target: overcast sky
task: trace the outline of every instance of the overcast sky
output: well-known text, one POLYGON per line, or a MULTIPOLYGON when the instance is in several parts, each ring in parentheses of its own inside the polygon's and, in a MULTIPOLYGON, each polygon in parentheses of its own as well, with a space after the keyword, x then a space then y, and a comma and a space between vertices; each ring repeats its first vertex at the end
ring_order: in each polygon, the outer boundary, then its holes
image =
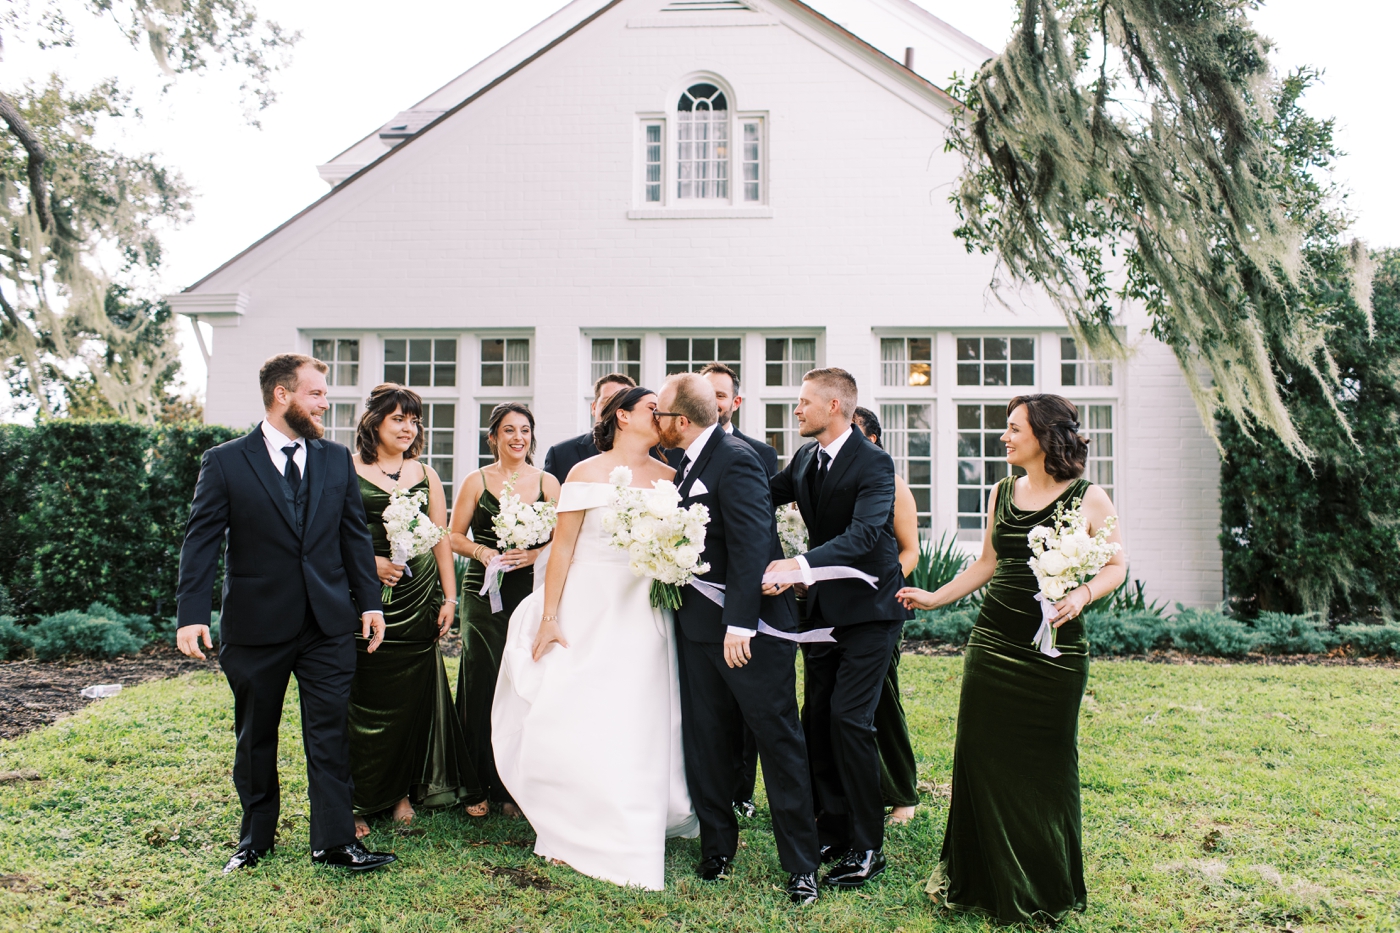
MULTIPOLYGON (((179 169, 197 192, 194 223, 167 235, 163 287, 172 292, 197 280, 328 190, 314 168, 565 4, 563 0, 427 0, 389 4, 377 0, 257 0, 260 13, 304 34, 289 68, 274 78, 280 100, 261 116, 262 130, 243 122, 235 74, 183 78, 165 95, 151 55, 124 44, 110 23, 78 19, 79 52, 37 52, 32 38, 5 36, 5 85, 24 79, 39 81, 55 69, 76 89, 113 75, 134 93, 145 119, 124 126, 122 148, 158 152, 165 164, 179 169)), ((1394 36, 1400 32, 1400 4, 1375 0, 1272 0, 1254 16, 1260 30, 1277 41, 1276 64, 1281 70, 1307 63, 1325 69, 1324 84, 1310 92, 1305 104, 1313 114, 1338 118, 1340 146, 1349 153, 1338 173, 1351 190, 1356 234, 1376 245, 1400 245, 1400 189, 1391 166, 1398 136, 1392 87, 1394 36)), ((1017 4, 1012 0, 917 0, 934 14, 995 50, 1005 45, 1017 4)), ((187 346, 185 356, 189 384, 202 388, 205 369, 197 351, 187 346)), ((806 0, 820 10, 822 0, 806 0)))

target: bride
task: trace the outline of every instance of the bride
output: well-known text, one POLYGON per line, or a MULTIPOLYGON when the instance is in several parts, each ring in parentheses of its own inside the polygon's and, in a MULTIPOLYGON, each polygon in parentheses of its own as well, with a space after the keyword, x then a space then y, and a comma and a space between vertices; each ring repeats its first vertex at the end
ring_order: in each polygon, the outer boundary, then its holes
POLYGON ((639 386, 616 394, 605 405, 593 434, 601 454, 574 466, 561 490, 556 528, 543 586, 520 604, 511 618, 492 713, 493 744, 500 779, 537 832, 536 853, 599 879, 656 890, 663 888, 665 838, 675 836, 693 837, 699 833, 684 779, 677 659, 670 614, 650 606, 650 579, 632 575, 626 553, 610 545, 600 518, 615 496, 608 476, 618 465, 630 468, 635 485, 649 489, 654 480, 670 479, 674 471, 647 453, 659 439, 653 418, 657 397, 639 386))

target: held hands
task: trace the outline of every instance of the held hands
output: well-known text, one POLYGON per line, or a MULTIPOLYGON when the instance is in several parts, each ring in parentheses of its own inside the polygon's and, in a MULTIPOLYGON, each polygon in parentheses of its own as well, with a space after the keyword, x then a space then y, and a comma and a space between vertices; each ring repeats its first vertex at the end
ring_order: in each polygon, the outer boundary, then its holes
POLYGON ((384 639, 387 631, 387 625, 382 612, 369 612, 362 614, 361 618, 362 628, 361 636, 370 640, 366 652, 373 653, 380 645, 384 639))
POLYGON ((750 637, 726 633, 723 643, 723 650, 725 661, 730 668, 739 668, 745 666, 751 658, 750 643, 750 637))
POLYGON ((931 592, 915 587, 903 587, 896 594, 896 599, 907 609, 915 609, 930 610, 937 607, 931 592))
POLYGON ((540 627, 532 647, 532 659, 537 662, 550 651, 555 643, 564 648, 569 648, 568 642, 564 638, 560 629, 557 615, 544 615, 540 627))
POLYGON ((199 641, 202 639, 205 648, 212 649, 209 625, 192 625, 182 627, 177 630, 177 647, 184 655, 206 661, 206 655, 199 649, 199 641))
POLYGON ((1088 585, 1081 585, 1071 592, 1062 600, 1054 605, 1054 614, 1051 620, 1052 625, 1057 628, 1069 621, 1079 616, 1092 600, 1088 585))
POLYGON ((396 565, 386 558, 375 556, 376 571, 381 583, 390 587, 394 586, 403 575, 404 567, 396 565))
POLYGON ((444 602, 440 608, 438 614, 438 637, 440 638, 446 635, 450 629, 456 613, 457 607, 455 603, 444 602))
MULTIPOLYGON (((799 571, 802 567, 794 557, 770 562, 765 571, 765 575, 769 573, 799 571)), ((769 596, 777 595, 790 588, 793 584, 763 584, 762 593, 769 596)))

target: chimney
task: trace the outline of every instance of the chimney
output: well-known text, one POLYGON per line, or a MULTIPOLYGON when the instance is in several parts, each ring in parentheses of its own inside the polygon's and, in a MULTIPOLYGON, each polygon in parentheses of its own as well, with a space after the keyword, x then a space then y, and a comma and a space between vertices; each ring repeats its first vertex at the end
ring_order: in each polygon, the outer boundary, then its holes
POLYGON ((906 47, 904 57, 904 67, 912 71, 914 68, 914 47, 906 47))

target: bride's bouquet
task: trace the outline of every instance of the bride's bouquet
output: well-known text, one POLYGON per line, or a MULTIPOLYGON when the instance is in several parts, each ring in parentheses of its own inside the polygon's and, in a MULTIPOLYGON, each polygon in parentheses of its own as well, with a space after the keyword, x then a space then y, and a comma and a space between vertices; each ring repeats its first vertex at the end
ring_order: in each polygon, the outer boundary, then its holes
MULTIPOLYGON (((492 517, 492 526, 497 542, 497 550, 502 552, 512 549, 529 549, 546 543, 550 538, 557 522, 556 502, 551 499, 525 504, 514 490, 514 482, 519 476, 514 472, 503 486, 497 514, 492 517)), ((483 589, 483 595, 490 594, 494 611, 498 611, 499 589, 506 571, 503 560, 498 556, 493 558, 485 573, 486 585, 483 589)))
MULTIPOLYGON (((427 500, 427 494, 421 490, 411 493, 405 489, 395 488, 390 494, 390 504, 383 510, 382 519, 391 552, 391 561, 394 565, 403 567, 406 576, 413 576, 406 564, 412 559, 428 552, 440 541, 446 532, 432 522, 422 510, 427 500)), ((382 602, 388 604, 391 600, 393 587, 384 585, 381 592, 382 602)))
POLYGON ((776 516, 777 532, 786 558, 791 558, 808 551, 808 532, 799 510, 788 505, 777 509, 776 516))
POLYGON ((700 503, 681 509, 679 492, 671 481, 656 480, 651 490, 632 488, 632 470, 620 465, 608 477, 616 492, 612 505, 601 516, 603 530, 610 535, 609 543, 628 552, 630 569, 637 576, 651 578, 650 600, 654 607, 681 608, 680 588, 710 568, 698 560, 704 549, 705 527, 709 519, 708 509, 700 503))
POLYGON ((1053 657, 1060 655, 1055 646, 1055 629, 1050 623, 1054 603, 1060 601, 1071 591, 1094 577, 1122 547, 1107 540, 1116 524, 1116 516, 1109 516, 1099 530, 1091 537, 1087 530, 1088 524, 1081 507, 1082 499, 1073 499, 1067 506, 1062 502, 1056 507, 1051 526, 1034 526, 1027 535, 1033 556, 1028 561, 1036 577, 1040 590, 1036 597, 1042 604, 1043 621, 1032 643, 1043 653, 1053 657))

